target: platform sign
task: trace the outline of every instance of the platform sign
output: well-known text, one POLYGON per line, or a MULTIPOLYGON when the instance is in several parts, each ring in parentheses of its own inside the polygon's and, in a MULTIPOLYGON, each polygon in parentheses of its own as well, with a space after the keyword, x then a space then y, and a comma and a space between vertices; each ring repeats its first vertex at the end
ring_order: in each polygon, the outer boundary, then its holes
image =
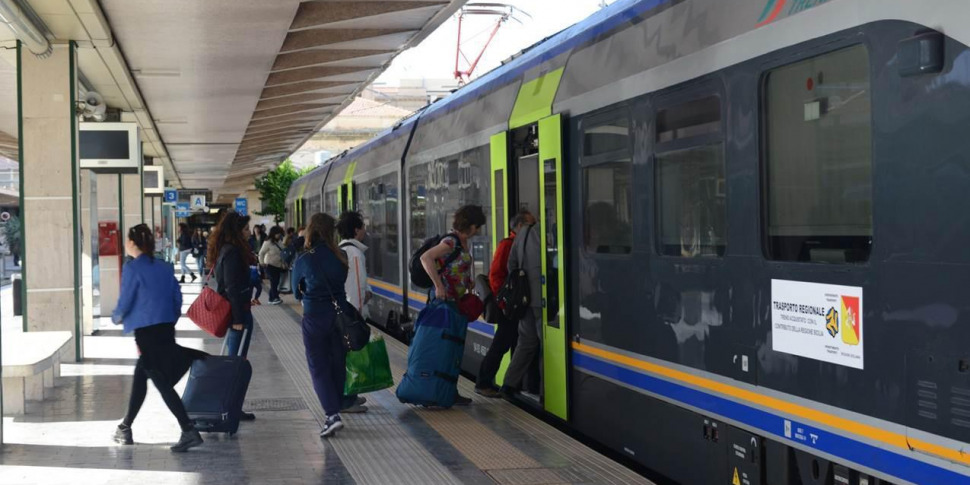
POLYGON ((782 280, 772 280, 771 306, 772 314, 772 350, 863 370, 864 359, 863 320, 863 288, 782 280))
POLYGON ((235 210, 240 214, 244 216, 248 215, 248 199, 244 198, 235 198, 235 210))
POLYGON ((193 195, 191 199, 191 210, 203 210, 206 206, 206 195, 193 195))
POLYGON ((186 218, 190 216, 190 207, 189 202, 176 202, 176 217, 181 218, 186 218))
POLYGON ((164 202, 169 203, 176 203, 177 201, 178 194, 176 189, 164 189, 164 202))

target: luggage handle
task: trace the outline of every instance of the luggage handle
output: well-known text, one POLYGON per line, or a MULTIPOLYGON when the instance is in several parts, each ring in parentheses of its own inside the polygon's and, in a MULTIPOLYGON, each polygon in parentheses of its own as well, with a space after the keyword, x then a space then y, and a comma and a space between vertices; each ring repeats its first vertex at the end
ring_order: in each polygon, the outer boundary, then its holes
POLYGON ((459 345, 464 345, 465 341, 465 340, 456 336, 448 334, 443 332, 441 336, 442 339, 445 340, 455 343, 459 345))
MULTIPOLYGON (((249 329, 244 327, 243 333, 238 351, 237 356, 241 357, 243 351, 244 345, 249 329)), ((223 339, 222 347, 220 351, 220 355, 226 355, 227 343, 227 338, 223 339)))

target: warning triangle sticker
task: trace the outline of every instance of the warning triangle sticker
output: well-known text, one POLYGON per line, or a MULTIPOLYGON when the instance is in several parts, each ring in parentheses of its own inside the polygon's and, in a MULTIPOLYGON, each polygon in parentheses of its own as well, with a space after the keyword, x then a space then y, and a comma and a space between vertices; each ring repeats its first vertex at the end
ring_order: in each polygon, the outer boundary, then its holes
POLYGON ((732 485, 741 485, 740 481, 737 467, 735 467, 733 476, 732 485))

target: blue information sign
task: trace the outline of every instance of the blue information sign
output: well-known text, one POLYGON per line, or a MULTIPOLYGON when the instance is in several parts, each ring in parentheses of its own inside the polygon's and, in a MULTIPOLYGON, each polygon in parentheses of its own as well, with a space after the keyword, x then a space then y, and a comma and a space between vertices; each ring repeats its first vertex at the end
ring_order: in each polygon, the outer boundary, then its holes
POLYGON ((248 215, 248 199, 244 198, 235 198, 235 210, 240 214, 244 216, 248 215))
POLYGON ((177 202, 176 207, 176 217, 181 218, 186 218, 190 216, 190 207, 189 202, 177 202))
POLYGON ((168 203, 177 203, 177 189, 164 189, 164 201, 168 203))

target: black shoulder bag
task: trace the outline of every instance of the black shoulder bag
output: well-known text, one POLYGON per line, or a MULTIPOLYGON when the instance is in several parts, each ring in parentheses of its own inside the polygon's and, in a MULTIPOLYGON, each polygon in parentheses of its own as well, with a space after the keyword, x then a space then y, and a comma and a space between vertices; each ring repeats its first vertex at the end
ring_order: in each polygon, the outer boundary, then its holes
MULTIPOLYGON (((370 328, 360 313, 352 305, 348 305, 351 311, 345 311, 338 302, 335 297, 326 275, 327 274, 320 275, 328 288, 335 311, 335 323, 341 334, 344 347, 352 351, 356 351, 365 347, 369 341, 370 337, 370 328)), ((306 252, 313 254, 314 250, 311 249, 306 252)))

